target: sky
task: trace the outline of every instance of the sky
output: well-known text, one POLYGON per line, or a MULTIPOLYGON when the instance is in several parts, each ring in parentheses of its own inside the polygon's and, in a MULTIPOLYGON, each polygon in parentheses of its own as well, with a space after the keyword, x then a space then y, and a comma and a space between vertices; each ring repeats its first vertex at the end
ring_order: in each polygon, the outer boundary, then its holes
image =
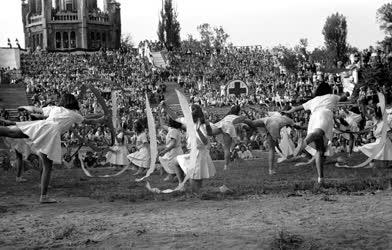
MULTIPOLYGON (((239 0, 173 0, 178 12, 181 29, 181 36, 184 40, 189 33, 198 38, 197 26, 204 23, 208 23, 213 26, 221 26, 230 36, 229 41, 238 46, 245 46, 260 45, 267 48, 280 44, 288 46, 295 46, 301 38, 308 38, 310 48, 323 46, 324 42, 322 31, 323 26, 327 17, 332 14, 338 12, 346 16, 348 27, 348 43, 362 49, 374 44, 385 36, 376 21, 376 10, 385 3, 392 2, 388 0, 239 0)), ((161 5, 161 0, 117 0, 121 3, 122 27, 123 36, 129 34, 136 44, 142 39, 157 40, 157 27, 161 5)), ((11 38, 12 42, 17 38, 23 44, 24 39, 21 15, 21 0, 0 0, 0 47, 7 45, 7 38, 11 38)), ((101 6, 103 0, 98 0, 101 6)))

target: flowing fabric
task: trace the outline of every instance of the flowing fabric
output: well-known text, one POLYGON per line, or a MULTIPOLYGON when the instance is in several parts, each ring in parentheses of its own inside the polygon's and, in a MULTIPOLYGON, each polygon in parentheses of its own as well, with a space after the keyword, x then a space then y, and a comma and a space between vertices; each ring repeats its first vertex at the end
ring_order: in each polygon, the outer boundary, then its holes
POLYGON ((385 102, 385 97, 382 93, 378 92, 379 104, 378 104, 381 109, 382 113, 383 125, 381 129, 381 135, 379 139, 372 145, 373 149, 373 153, 370 155, 366 161, 360 164, 353 166, 336 164, 335 166, 337 167, 352 168, 361 168, 366 166, 370 163, 375 159, 379 158, 379 152, 384 151, 382 150, 386 147, 387 139, 387 133, 389 128, 388 124, 387 117, 385 102))
MULTIPOLYGON (((190 159, 190 163, 191 163, 193 167, 196 163, 197 155, 197 146, 196 127, 194 123, 191 111, 187 100, 183 93, 176 89, 176 91, 182 111, 184 115, 186 127, 186 131, 190 145, 191 150, 189 155, 190 159)), ((152 188, 148 181, 146 184, 146 188, 150 191, 156 193, 171 193, 176 191, 180 191, 184 190, 185 183, 187 182, 194 173, 195 169, 187 173, 182 183, 181 183, 174 189, 161 190, 157 188, 152 188)))
POLYGON ((129 165, 125 165, 120 171, 114 174, 110 175, 94 175, 90 173, 87 169, 84 164, 83 158, 82 158, 81 154, 79 154, 79 158, 81 165, 81 167, 86 176, 93 178, 106 178, 115 177, 120 175, 124 173, 129 167, 129 165))
POLYGON ((156 159, 158 155, 157 143, 156 128, 155 122, 148 98, 147 93, 146 95, 146 111, 148 126, 150 142, 150 155, 151 153, 150 162, 150 166, 145 176, 139 179, 136 179, 136 183, 142 181, 147 178, 155 171, 156 167, 156 159))

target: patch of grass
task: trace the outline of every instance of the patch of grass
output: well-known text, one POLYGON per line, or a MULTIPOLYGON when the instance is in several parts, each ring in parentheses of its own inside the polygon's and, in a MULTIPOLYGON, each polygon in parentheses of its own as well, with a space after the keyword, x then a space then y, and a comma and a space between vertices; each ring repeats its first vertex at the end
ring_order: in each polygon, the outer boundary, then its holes
POLYGON ((300 249, 303 243, 304 243, 304 239, 300 236, 298 235, 292 234, 289 232, 282 230, 278 233, 278 234, 273 240, 271 244, 271 249, 288 250, 300 249))
POLYGON ((69 239, 71 235, 76 234, 77 232, 76 226, 73 224, 69 224, 58 228, 52 232, 52 239, 55 240, 60 240, 69 239))
MULTIPOLYGON (((321 187, 316 183, 317 172, 314 166, 295 166, 295 162, 284 162, 278 165, 275 175, 269 176, 268 171, 268 164, 266 159, 259 159, 232 166, 227 171, 223 171, 223 162, 215 163, 217 174, 213 178, 203 181, 203 187, 201 195, 195 197, 186 192, 177 192, 170 194, 155 194, 146 190, 144 182, 136 183, 132 171, 127 171, 123 175, 112 178, 87 178, 80 169, 54 169, 50 192, 53 196, 86 197, 102 201, 115 201, 119 200, 131 202, 150 201, 181 201, 195 198, 207 200, 241 199, 248 196, 257 196, 265 194, 282 194, 287 196, 309 192, 313 194, 333 195, 340 194, 351 194, 373 192, 377 190, 386 190, 391 187, 392 168, 364 169, 351 169, 337 168, 332 164, 326 164, 325 169, 325 183, 321 187), (215 191, 224 184, 234 192, 223 194, 215 191)), ((40 177, 38 173, 27 177, 29 181, 21 185, 15 183, 13 173, 4 172, 0 177, 0 190, 4 190, 4 193, 12 195, 39 195, 39 190, 37 184, 40 177)), ((175 188, 177 184, 163 181, 161 175, 155 174, 149 178, 150 186, 162 189, 175 188)), ((91 169, 96 174, 111 174, 114 170, 108 169, 91 169)), ((364 161, 364 157, 360 155, 352 157, 352 165, 364 161)))

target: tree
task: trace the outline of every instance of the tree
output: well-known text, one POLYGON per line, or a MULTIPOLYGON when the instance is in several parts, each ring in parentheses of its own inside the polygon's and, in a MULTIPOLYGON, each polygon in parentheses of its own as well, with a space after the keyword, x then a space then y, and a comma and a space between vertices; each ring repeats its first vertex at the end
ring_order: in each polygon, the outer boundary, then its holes
POLYGON ((211 48, 212 42, 213 44, 214 36, 213 31, 211 27, 208 23, 205 23, 198 26, 197 29, 200 34, 201 41, 203 46, 208 49, 211 48))
POLYGON ((131 35, 129 34, 123 34, 121 37, 121 48, 126 51, 131 51, 134 47, 134 43, 131 35))
POLYGON ((289 72, 293 73, 297 72, 298 61, 297 54, 292 48, 288 48, 282 45, 280 45, 273 48, 272 47, 272 52, 277 55, 277 58, 280 64, 289 72))
POLYGON ((344 64, 347 59, 346 53, 347 51, 347 44, 346 40, 347 36, 347 26, 346 17, 338 13, 328 16, 327 18, 322 32, 324 36, 326 49, 332 56, 332 61, 327 63, 336 65, 337 61, 342 61, 344 64))
POLYGON ((301 62, 305 60, 307 61, 309 59, 309 55, 307 50, 308 44, 308 39, 306 38, 302 38, 299 40, 299 44, 294 47, 294 51, 298 54, 299 57, 301 62))
POLYGON ((212 27, 209 23, 205 23, 200 25, 197 28, 200 34, 202 45, 207 49, 214 48, 217 52, 219 51, 226 46, 229 36, 224 30, 222 26, 216 27, 212 27))
POLYGON ((380 24, 380 29, 384 31, 387 35, 392 35, 392 3, 387 3, 385 4, 377 10, 376 16, 377 20, 380 24))
POLYGON ((173 48, 179 48, 181 44, 180 31, 181 29, 179 21, 177 19, 178 15, 177 11, 173 7, 172 0, 165 0, 163 8, 160 14, 161 16, 158 25, 158 29, 157 33, 159 41, 161 42, 170 50, 173 48))
POLYGON ((218 27, 220 28, 215 27, 214 30, 215 35, 214 38, 214 46, 216 50, 221 50, 226 44, 229 37, 229 36, 224 30, 222 26, 218 27))

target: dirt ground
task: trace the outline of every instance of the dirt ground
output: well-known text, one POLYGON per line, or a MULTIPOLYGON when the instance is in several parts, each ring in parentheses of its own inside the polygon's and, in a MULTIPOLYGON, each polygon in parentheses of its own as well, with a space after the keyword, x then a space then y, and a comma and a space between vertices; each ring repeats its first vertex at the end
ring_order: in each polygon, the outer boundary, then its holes
MULTIPOLYGON (((290 162, 280 164, 276 175, 269 177, 265 160, 237 164, 229 171, 223 173, 221 163, 216 163, 218 173, 215 178, 204 183, 205 188, 202 194, 196 196, 188 192, 167 195, 151 193, 144 188, 144 183, 135 183, 131 170, 119 177, 111 179, 86 178, 79 169, 67 170, 55 170, 50 192, 60 203, 49 205, 39 205, 38 171, 30 170, 25 175, 28 183, 16 184, 14 172, 0 172, 0 247, 5 248, 104 248, 139 248, 168 249, 177 248, 198 249, 392 249, 392 193, 390 189, 392 173, 392 168, 363 169, 359 170, 347 169, 338 169, 329 164, 326 169, 327 184, 323 187, 315 185, 316 170, 310 166, 296 167, 290 162), (214 190, 224 182, 232 189, 233 193, 222 195, 214 190)), ((151 179, 151 185, 162 188, 175 187, 175 183, 164 183, 161 176, 155 174, 151 179)), ((92 170, 107 173, 114 170, 92 170)), ((360 157, 354 157, 355 161, 361 161, 360 157)))

